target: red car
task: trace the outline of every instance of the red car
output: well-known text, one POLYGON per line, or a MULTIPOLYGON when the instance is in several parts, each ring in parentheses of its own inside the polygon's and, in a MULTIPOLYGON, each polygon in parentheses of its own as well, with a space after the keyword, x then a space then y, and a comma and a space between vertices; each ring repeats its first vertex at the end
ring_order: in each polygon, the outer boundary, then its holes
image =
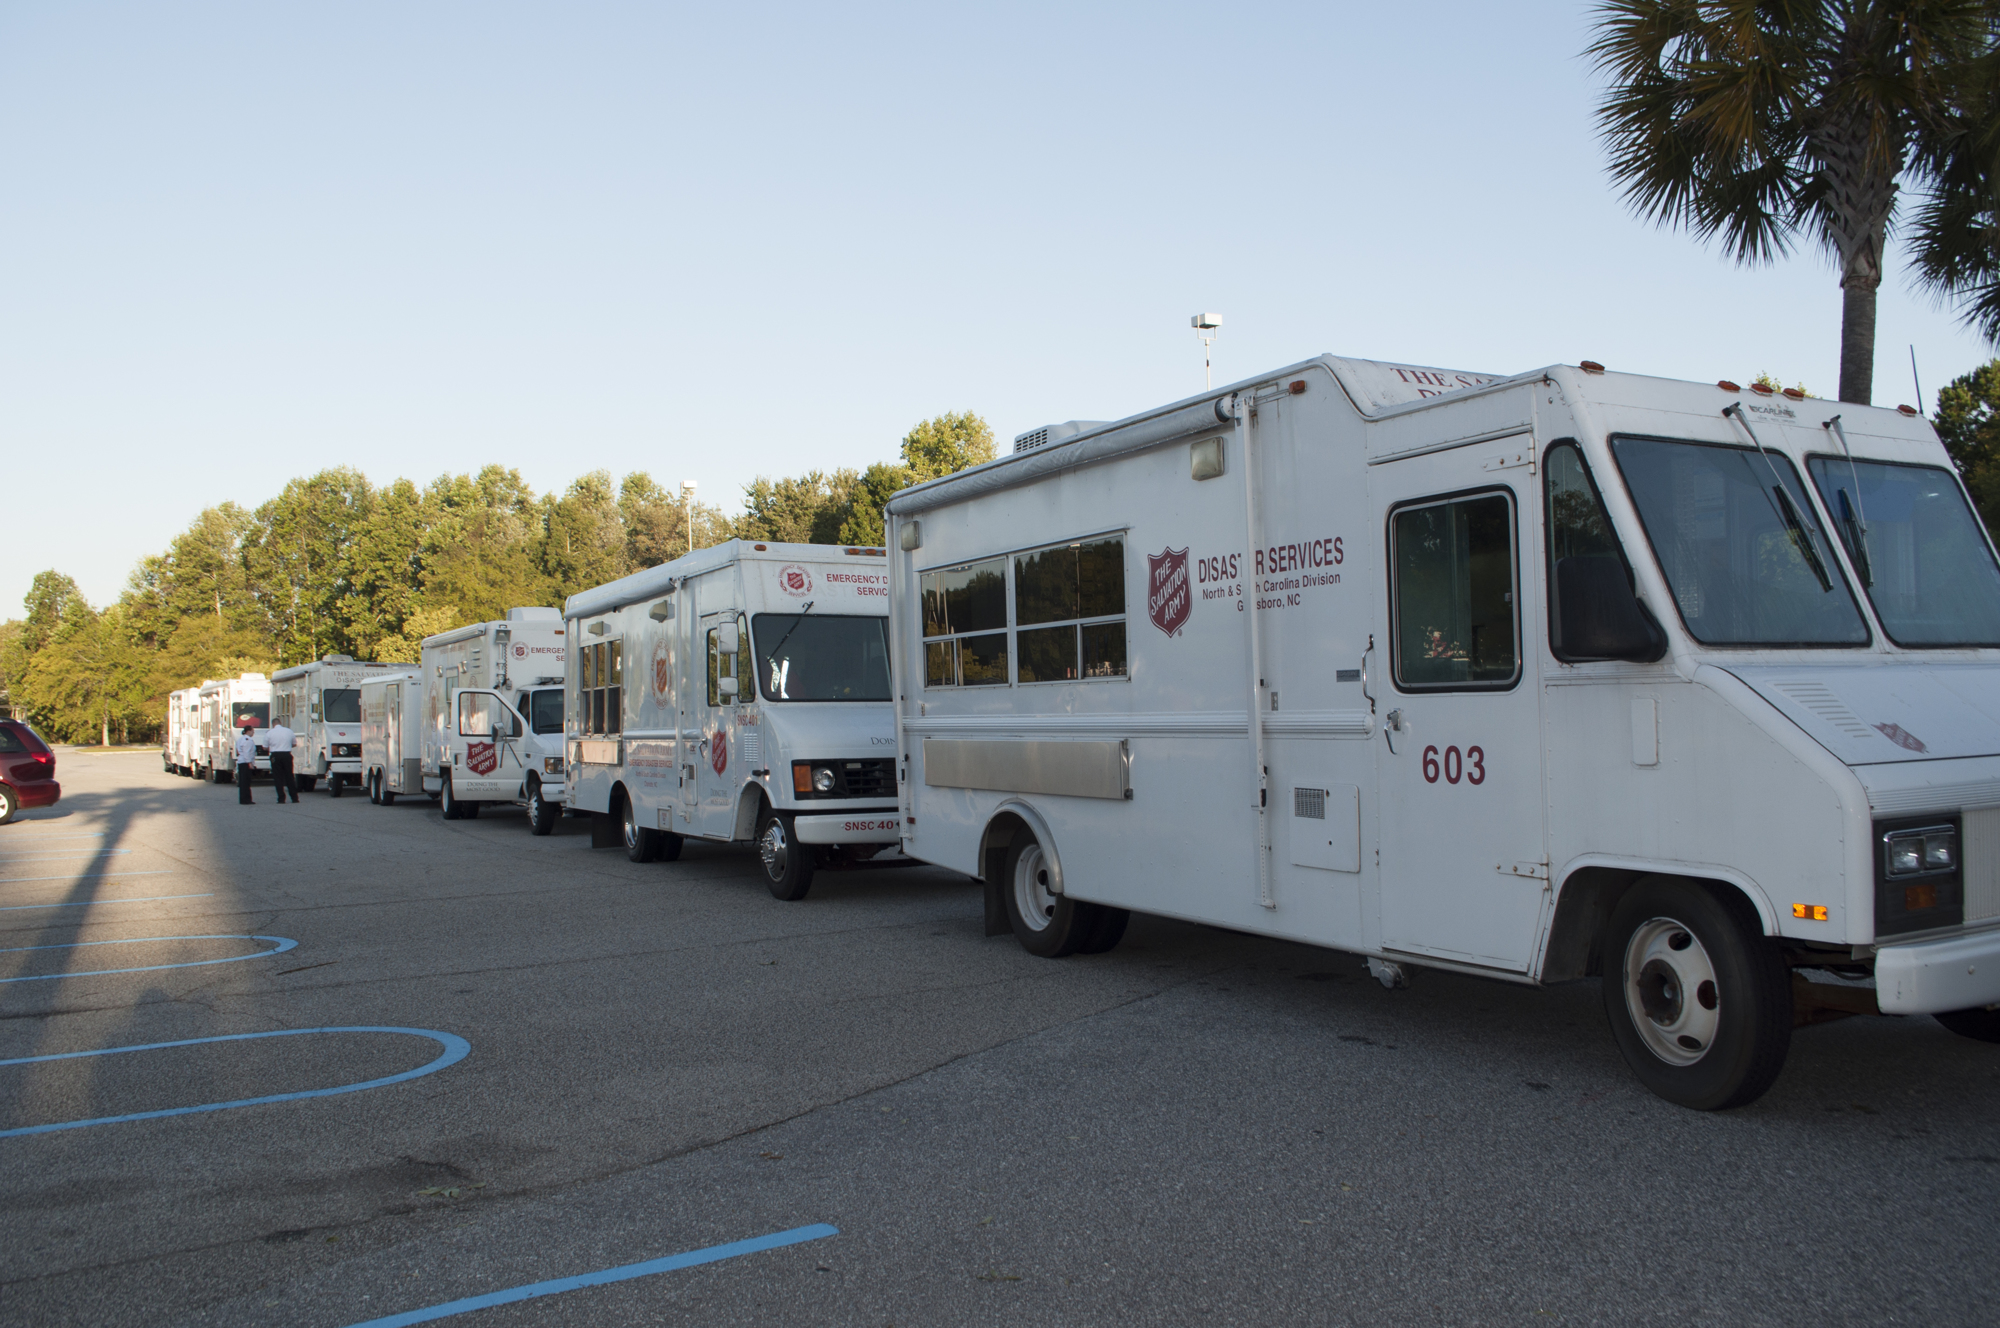
POLYGON ((19 809, 53 805, 59 800, 61 789, 55 778, 56 759, 50 748, 27 724, 16 720, 0 719, 0 825, 11 821, 19 809))

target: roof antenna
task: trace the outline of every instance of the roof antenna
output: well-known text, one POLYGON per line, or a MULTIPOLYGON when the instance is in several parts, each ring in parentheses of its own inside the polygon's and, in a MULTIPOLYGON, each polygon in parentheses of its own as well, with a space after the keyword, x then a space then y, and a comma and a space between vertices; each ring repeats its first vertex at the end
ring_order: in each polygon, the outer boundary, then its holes
POLYGON ((1916 391, 1919 414, 1926 414, 1917 367, 1917 363, 1913 343, 1909 347, 1912 367, 1913 381, 1916 391))
POLYGON ((1222 317, 1219 313, 1205 312, 1191 317, 1191 325, 1196 331, 1204 346, 1205 390, 1212 388, 1211 348, 1222 324, 1222 317))

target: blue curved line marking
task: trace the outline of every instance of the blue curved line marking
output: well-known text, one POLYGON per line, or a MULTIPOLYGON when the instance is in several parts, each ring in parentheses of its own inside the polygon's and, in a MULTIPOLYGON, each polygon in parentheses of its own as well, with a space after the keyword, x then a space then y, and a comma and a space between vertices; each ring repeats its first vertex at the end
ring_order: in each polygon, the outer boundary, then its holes
POLYGON ((433 1061, 414 1069, 365 1082, 244 1099, 18 1128, 0 1131, 0 1138, 32 1135, 113 1123, 155 1119, 358 1092, 426 1076, 464 1059, 470 1052, 469 1042, 454 1034, 418 1028, 387 1026, 342 1026, 228 1035, 0 1060, 0 1066, 21 1065, 196 1045, 331 1033, 380 1033, 418 1036, 438 1042, 445 1049, 433 1061))
POLYGON ((275 949, 211 960, 107 970, 87 970, 79 972, 24 976, 0 979, 0 984, 101 975, 131 973, 212 965, 270 956, 287 952, 299 944, 296 940, 273 936, 251 935, 203 935, 199 936, 174 936, 126 939, 0 949, 0 954, 26 951, 83 948, 88 946, 138 944, 156 941, 192 940, 251 939, 277 943, 275 949))
POLYGON ((838 1229, 828 1224, 815 1224, 745 1240, 718 1245, 574 1277, 549 1280, 353 1324, 349 1328, 401 1328, 503 1304, 628 1280, 839 1235, 838 1229))

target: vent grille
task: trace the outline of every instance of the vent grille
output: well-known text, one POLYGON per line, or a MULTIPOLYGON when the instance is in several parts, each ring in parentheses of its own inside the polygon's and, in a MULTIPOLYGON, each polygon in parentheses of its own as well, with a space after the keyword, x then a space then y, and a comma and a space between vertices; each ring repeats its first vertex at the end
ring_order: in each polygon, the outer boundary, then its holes
POLYGON ((1875 731, 1851 711, 1825 684, 1811 681, 1774 682, 1774 688, 1824 720, 1838 728, 1849 736, 1863 738, 1875 736, 1875 731))
POLYGON ((1049 441, 1050 429, 1046 426, 1017 436, 1014 442, 1014 452, 1019 453, 1029 451, 1044 445, 1049 441))
POLYGON ((1299 787, 1294 789, 1294 818, 1325 820, 1328 791, 1324 789, 1299 787))
POLYGON ((1961 849, 1964 896, 1964 917, 1967 922, 1982 921, 2000 917, 2000 809, 1964 811, 1961 818, 1963 840, 1961 849))

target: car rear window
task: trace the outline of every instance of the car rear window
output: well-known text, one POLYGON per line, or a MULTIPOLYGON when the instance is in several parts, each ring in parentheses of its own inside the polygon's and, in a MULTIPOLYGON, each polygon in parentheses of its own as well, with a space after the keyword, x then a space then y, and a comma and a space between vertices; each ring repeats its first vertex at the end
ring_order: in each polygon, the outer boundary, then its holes
POLYGON ((24 742, 11 724, 0 724, 0 754, 22 754, 31 750, 24 742))

